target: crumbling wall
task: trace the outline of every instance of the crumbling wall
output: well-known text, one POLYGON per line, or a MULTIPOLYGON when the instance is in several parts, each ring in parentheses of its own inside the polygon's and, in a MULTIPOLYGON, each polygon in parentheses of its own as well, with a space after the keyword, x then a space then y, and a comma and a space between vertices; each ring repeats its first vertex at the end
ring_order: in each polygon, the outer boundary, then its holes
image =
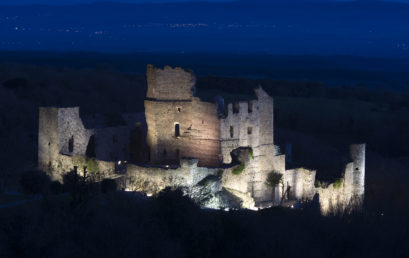
POLYGON ((344 176, 333 183, 326 187, 317 187, 317 192, 319 195, 320 206, 322 214, 345 212, 354 209, 359 209, 363 203, 365 180, 365 151, 366 147, 365 144, 354 144, 350 146, 350 157, 352 161, 346 165, 344 176))
POLYGON ((194 75, 190 72, 183 69, 179 67, 173 68, 169 66, 166 66, 162 69, 157 68, 152 65, 147 65, 147 81, 148 87, 147 94, 147 98, 151 99, 164 100, 190 100, 194 96, 196 79, 194 75))
POLYGON ((129 163, 127 167, 127 172, 124 184, 125 190, 134 191, 140 191, 149 194, 156 194, 168 186, 174 188, 181 187, 188 188, 196 184, 209 175, 217 175, 218 169, 205 168, 197 166, 199 160, 195 159, 181 159, 181 166, 176 168, 156 167, 151 167, 137 166, 129 163))
POLYGON ((260 87, 255 90, 258 99, 253 101, 230 103, 227 107, 227 116, 220 121, 221 151, 223 159, 223 163, 227 164, 231 162, 230 152, 239 147, 252 147, 255 156, 270 155, 276 155, 273 138, 273 99, 260 87))
POLYGON ((99 164, 99 168, 100 172, 109 174, 115 172, 115 163, 109 161, 126 160, 129 153, 129 131, 126 126, 89 129, 85 128, 79 113, 79 107, 62 108, 48 107, 40 107, 39 111, 38 166, 42 170, 46 171, 59 181, 64 173, 72 170, 74 166, 83 167, 86 161, 90 164, 95 167, 95 162, 99 164), (89 150, 90 138, 94 136, 94 157, 87 157, 87 149, 89 150), (81 163, 78 157, 82 157, 85 161, 81 163), (87 161, 93 160, 92 164, 87 161))
POLYGON ((79 107, 71 107, 69 108, 58 108, 58 140, 59 152, 63 154, 70 155, 84 155, 89 141, 90 136, 94 133, 93 130, 87 130, 84 126, 79 114, 79 107), (71 146, 69 145, 74 144, 71 146))
POLYGON ((38 146, 38 168, 44 171, 51 172, 52 168, 52 164, 59 152, 58 141, 58 108, 49 108, 39 107, 39 123, 38 146))
POLYGON ((303 168, 295 168, 297 169, 286 170, 284 180, 287 186, 287 189, 291 192, 288 194, 291 200, 312 200, 315 194, 315 182, 316 170, 310 170, 303 168))

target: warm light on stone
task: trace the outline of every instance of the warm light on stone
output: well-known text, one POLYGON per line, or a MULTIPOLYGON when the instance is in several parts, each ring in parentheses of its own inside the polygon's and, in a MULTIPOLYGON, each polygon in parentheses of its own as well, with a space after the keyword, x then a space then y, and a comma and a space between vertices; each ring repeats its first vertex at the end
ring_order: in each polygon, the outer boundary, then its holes
POLYGON ((218 96, 217 103, 205 102, 194 96, 196 79, 192 73, 180 68, 167 67, 160 69, 148 64, 147 75, 148 88, 144 115, 130 114, 123 115, 126 125, 105 127, 91 126, 79 116, 79 107, 69 108, 41 107, 39 111, 38 164, 40 169, 47 171, 55 180, 61 180, 63 174, 73 169, 73 167, 86 168, 89 173, 99 173, 102 178, 115 178, 121 190, 145 192, 147 196, 155 195, 167 187, 182 188, 184 192, 204 207, 227 210, 242 208, 255 210, 280 205, 296 209, 298 203, 311 200, 318 193, 322 214, 328 214, 336 209, 342 210, 350 206, 359 207, 363 201, 365 181, 365 144, 350 145, 350 155, 352 162, 345 165, 345 175, 340 181, 325 187, 314 187, 316 171, 300 168, 285 170, 286 156, 280 154, 278 146, 274 146, 273 100, 260 86, 255 91, 255 99, 227 104, 227 113, 224 113, 224 99, 218 96), (266 183, 268 174, 272 172, 281 174, 281 181, 275 188, 266 183), (138 165, 126 161, 130 154, 138 152, 144 163, 138 165), (141 130, 146 121, 147 134, 135 134, 136 129, 141 130))

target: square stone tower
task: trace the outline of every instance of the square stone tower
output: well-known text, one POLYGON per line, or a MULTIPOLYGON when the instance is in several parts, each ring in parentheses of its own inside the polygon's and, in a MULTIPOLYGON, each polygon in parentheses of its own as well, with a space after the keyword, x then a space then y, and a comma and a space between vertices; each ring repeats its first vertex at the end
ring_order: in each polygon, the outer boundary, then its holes
POLYGON ((216 104, 212 103, 203 102, 198 98, 194 97, 196 79, 192 73, 181 68, 172 68, 167 66, 162 69, 156 68, 152 65, 148 65, 147 70, 147 81, 148 85, 147 98, 145 101, 145 113, 148 130, 147 137, 148 145, 150 149, 150 162, 154 164, 160 164, 164 165, 173 164, 178 164, 181 157, 193 157, 198 158, 198 166, 215 167, 221 165, 220 137, 220 123, 218 117, 216 104))

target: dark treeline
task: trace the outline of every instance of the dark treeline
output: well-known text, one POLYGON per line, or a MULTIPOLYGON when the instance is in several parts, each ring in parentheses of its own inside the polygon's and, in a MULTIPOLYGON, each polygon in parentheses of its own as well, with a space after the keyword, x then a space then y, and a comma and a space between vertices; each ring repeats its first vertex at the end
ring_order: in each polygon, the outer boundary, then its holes
POLYGON ((117 192, 98 192, 94 188, 79 201, 71 195, 45 195, 43 200, 30 202, 22 206, 4 209, 0 216, 0 256, 6 257, 239 257, 405 257, 409 254, 408 243, 408 212, 407 207, 388 213, 378 208, 378 204, 368 203, 365 211, 342 216, 321 217, 315 202, 301 210, 274 208, 258 211, 224 211, 202 210, 180 191, 163 190, 158 196, 148 199, 142 195, 117 192))

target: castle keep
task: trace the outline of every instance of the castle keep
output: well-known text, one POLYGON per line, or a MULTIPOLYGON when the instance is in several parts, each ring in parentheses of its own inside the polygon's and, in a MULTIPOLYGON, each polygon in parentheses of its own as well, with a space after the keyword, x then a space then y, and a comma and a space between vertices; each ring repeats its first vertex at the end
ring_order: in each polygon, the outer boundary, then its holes
POLYGON ((61 180, 63 174, 77 167, 98 179, 111 178, 117 180, 119 187, 124 190, 144 192, 149 195, 157 193, 166 187, 180 188, 202 206, 212 208, 248 208, 253 209, 310 200, 318 193, 322 212, 326 213, 335 208, 344 208, 353 203, 358 205, 362 202, 364 191, 365 163, 365 144, 350 145, 351 162, 346 164, 344 176, 335 183, 326 186, 315 187, 316 171, 303 168, 287 170, 285 165, 286 157, 279 153, 279 148, 274 145, 273 100, 261 87, 255 89, 255 96, 253 100, 225 104, 220 96, 215 103, 205 102, 195 96, 195 77, 192 73, 181 68, 164 67, 162 70, 148 64, 147 71, 147 82, 148 86, 144 114, 122 114, 122 124, 107 126, 97 116, 90 118, 81 118, 78 107, 41 107, 39 111, 39 135, 38 156, 39 168, 48 172, 55 180, 61 180), (271 173, 280 175, 281 179, 272 186, 266 183, 271 173))

